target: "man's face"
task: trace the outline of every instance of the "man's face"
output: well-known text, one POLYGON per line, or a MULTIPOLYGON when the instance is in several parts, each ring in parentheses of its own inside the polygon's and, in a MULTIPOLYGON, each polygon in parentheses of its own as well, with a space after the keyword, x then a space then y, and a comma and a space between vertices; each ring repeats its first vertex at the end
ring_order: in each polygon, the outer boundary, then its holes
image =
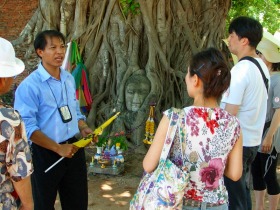
POLYGON ((10 78, 0 78, 0 80, 4 80, 1 82, 0 83, 0 95, 4 94, 10 91, 11 89, 11 85, 12 87, 13 81, 14 81, 12 77, 8 77, 10 78))
POLYGON ((235 32, 231 32, 233 33, 229 34, 228 41, 228 47, 231 53, 235 54, 236 55, 238 54, 238 50, 240 45, 241 38, 240 40, 238 36, 235 32))
POLYGON ((48 38, 50 37, 46 38, 47 42, 47 44, 44 50, 38 49, 37 48, 37 53, 42 59, 43 66, 48 70, 54 70, 59 69, 59 68, 62 64, 64 59, 66 48, 65 50, 65 46, 63 42, 60 38, 56 37, 48 38))

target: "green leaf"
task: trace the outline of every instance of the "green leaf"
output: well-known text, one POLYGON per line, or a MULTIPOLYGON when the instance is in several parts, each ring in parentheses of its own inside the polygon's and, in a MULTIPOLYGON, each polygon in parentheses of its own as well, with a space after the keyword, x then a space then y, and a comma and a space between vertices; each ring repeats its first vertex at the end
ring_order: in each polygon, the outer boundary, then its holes
POLYGON ((257 19, 262 24, 264 28, 273 34, 278 30, 279 30, 280 20, 280 0, 264 0, 266 1, 260 0, 232 0, 232 5, 227 18, 227 25, 229 25, 230 21, 235 18, 239 16, 248 16, 257 19))

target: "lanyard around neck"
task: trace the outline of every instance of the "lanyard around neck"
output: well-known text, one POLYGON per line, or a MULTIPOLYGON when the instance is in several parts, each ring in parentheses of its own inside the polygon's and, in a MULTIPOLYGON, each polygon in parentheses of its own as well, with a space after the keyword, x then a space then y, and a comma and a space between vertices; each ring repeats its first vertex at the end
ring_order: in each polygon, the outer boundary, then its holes
MULTIPOLYGON (((51 87, 48 82, 49 81, 46 81, 48 85, 55 100, 57 106, 59 109, 59 106, 57 100, 51 87)), ((66 104, 68 107, 68 95, 65 82, 64 83, 66 94, 66 104)), ((63 87, 62 85, 61 96, 64 103, 63 91, 63 87)))

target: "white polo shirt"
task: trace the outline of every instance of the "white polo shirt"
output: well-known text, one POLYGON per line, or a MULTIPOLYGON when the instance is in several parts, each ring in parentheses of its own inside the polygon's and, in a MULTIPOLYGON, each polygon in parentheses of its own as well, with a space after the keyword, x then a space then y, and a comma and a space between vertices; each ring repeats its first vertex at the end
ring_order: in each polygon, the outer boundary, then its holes
MULTIPOLYGON (((267 106, 267 100, 268 96, 266 88, 262 77, 260 71, 256 65, 250 61, 246 60, 242 60, 233 67, 231 71, 231 81, 229 89, 223 94, 221 102, 221 108, 225 108, 226 103, 235 105, 239 105, 239 110, 237 116, 240 122, 241 127, 243 134, 243 146, 250 147, 256 146, 260 145, 262 136, 263 127, 265 122, 267 106)), ((255 58, 261 66, 264 73, 267 78, 270 79, 269 72, 264 62, 259 58, 255 58)))

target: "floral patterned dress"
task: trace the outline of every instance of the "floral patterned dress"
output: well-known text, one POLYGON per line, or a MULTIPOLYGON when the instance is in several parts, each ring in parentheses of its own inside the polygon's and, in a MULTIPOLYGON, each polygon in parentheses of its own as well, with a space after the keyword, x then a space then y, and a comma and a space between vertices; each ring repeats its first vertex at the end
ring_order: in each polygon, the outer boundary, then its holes
MULTIPOLYGON (((223 175, 228 155, 240 135, 240 127, 238 119, 224 110, 219 108, 211 108, 191 106, 184 108, 185 118, 181 119, 181 129, 177 131, 173 144, 170 151, 170 160, 174 162, 179 167, 188 169, 190 173, 190 182, 186 188, 184 197, 187 199, 216 204, 224 204, 228 202, 228 194, 224 182, 223 175)), ((170 119, 172 115, 172 108, 163 113, 170 119)))
POLYGON ((31 156, 26 136, 25 129, 24 125, 19 115, 12 108, 6 107, 0 107, 0 209, 5 210, 10 210, 17 209, 15 199, 13 195, 14 191, 12 180, 16 182, 30 175, 33 171, 33 167, 31 161, 31 156))

